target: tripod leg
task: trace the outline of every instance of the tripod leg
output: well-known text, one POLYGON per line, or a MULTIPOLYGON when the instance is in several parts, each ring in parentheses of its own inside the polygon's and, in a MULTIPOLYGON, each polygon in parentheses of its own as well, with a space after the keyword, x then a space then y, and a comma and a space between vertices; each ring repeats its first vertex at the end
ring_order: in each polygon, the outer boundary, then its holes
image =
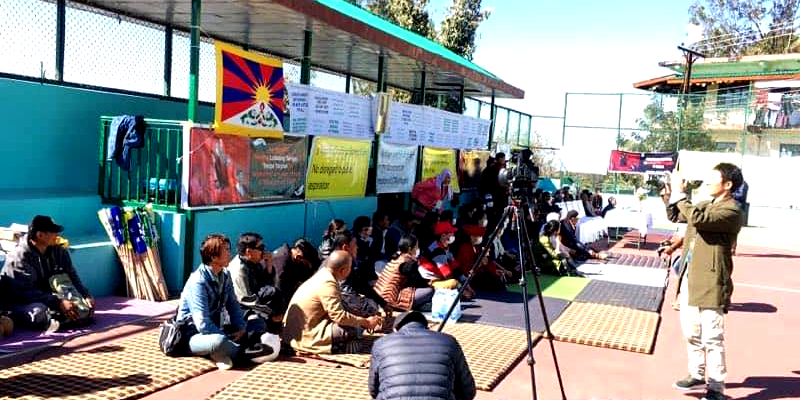
MULTIPOLYGON (((545 329, 550 347, 562 399, 566 400, 566 396, 563 382, 557 358, 549 321, 543 299, 540 281, 538 277, 539 271, 536 266, 530 238, 527 231, 527 226, 524 219, 519 225, 520 250, 520 256, 525 251, 531 263, 531 268, 537 295, 543 319, 545 325, 545 329), (522 243, 523 237, 527 245, 523 250, 522 243)), ((527 308, 527 291, 525 286, 522 287, 524 297, 523 300, 526 306, 526 320, 528 319, 527 308)), ((525 280, 525 264, 523 264, 523 277, 521 280, 521 286, 525 280)), ((526 325, 530 336, 530 326, 526 325)), ((523 218, 525 214, 520 213, 523 218)))
POLYGON ((526 222, 523 212, 520 208, 517 215, 518 221, 518 229, 517 234, 519 255, 522 272, 519 282, 522 292, 522 298, 524 318, 527 341, 527 362, 530 369, 532 392, 532 396, 533 400, 537 400, 537 392, 535 380, 534 361, 533 353, 532 330, 529 311, 528 300, 527 283, 525 275, 525 260, 523 246, 523 239, 525 232, 523 227, 526 222))

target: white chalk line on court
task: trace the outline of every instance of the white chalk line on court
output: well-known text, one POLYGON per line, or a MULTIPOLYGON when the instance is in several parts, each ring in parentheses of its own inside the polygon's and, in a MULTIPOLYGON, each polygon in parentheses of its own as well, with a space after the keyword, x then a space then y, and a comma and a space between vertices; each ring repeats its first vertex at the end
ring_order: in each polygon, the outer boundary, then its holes
POLYGON ((771 290, 792 293, 796 293, 800 294, 800 289, 793 289, 776 287, 760 285, 750 284, 735 282, 733 287, 738 286, 742 286, 756 288, 771 290))

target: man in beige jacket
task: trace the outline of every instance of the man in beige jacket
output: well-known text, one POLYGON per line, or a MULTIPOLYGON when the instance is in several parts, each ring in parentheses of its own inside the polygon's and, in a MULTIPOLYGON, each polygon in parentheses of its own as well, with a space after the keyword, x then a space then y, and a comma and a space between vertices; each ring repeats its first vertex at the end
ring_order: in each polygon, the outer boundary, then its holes
POLYGON ((325 266, 300 286, 290 300, 284 319, 283 340, 298 352, 321 354, 340 353, 348 352, 348 343, 357 338, 358 328, 373 329, 381 324, 382 318, 378 316, 363 318, 347 312, 342 305, 339 282, 344 280, 351 271, 352 257, 348 252, 341 250, 332 252, 325 266))

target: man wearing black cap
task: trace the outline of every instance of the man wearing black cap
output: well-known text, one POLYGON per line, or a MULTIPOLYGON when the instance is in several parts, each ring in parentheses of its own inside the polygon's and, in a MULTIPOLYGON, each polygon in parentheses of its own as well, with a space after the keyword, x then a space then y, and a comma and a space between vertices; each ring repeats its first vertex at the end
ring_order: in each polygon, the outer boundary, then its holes
POLYGON ((415 398, 472 400, 476 395, 475 383, 459 343, 450 335, 429 330, 427 326, 427 321, 421 313, 413 311, 399 315, 395 321, 395 333, 380 338, 373 344, 368 383, 370 393, 373 398, 382 400, 415 398))
POLYGON ((37 215, 28 226, 28 234, 22 238, 14 251, 10 253, 2 271, 3 287, 9 302, 13 320, 21 326, 52 332, 57 331, 61 324, 77 321, 87 314, 76 302, 60 298, 54 292, 54 286, 63 286, 71 284, 84 299, 80 304, 89 308, 89 316, 94 308, 94 301, 76 273, 67 250, 57 244, 59 233, 63 231, 63 227, 57 224, 48 216, 37 215))

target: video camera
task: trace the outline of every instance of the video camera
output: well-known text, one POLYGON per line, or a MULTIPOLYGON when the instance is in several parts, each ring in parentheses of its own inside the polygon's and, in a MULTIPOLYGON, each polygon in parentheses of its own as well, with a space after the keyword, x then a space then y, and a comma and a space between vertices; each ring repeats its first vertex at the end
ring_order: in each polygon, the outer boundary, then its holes
POLYGON ((529 149, 525 149, 520 151, 516 150, 512 151, 507 167, 499 171, 498 176, 498 181, 499 185, 510 189, 512 199, 518 199, 523 195, 530 195, 536 187, 538 183, 539 173, 539 167, 534 164, 532 158, 533 152, 529 149))

